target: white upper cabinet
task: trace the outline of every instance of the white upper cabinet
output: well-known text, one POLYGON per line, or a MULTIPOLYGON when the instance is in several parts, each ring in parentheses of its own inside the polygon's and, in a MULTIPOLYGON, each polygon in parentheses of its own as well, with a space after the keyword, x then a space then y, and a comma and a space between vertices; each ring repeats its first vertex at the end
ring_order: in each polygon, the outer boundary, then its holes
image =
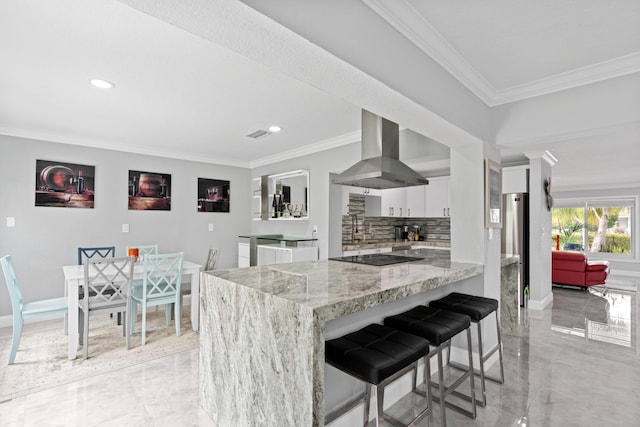
POLYGON ((406 216, 407 207, 406 206, 406 188, 394 188, 392 189, 388 189, 382 190, 381 209, 381 215, 391 217, 401 217, 406 216))
POLYGON ((404 216, 409 217, 426 217, 425 202, 425 193, 428 186, 415 186, 406 188, 406 201, 407 211, 404 216))
POLYGON ((381 215, 392 217, 426 217, 425 204, 425 192, 429 185, 424 186, 416 186, 381 190, 382 196, 381 207, 381 215))
POLYGON ((502 169, 502 194, 517 193, 525 193, 529 191, 528 186, 528 177, 529 171, 528 167, 522 166, 517 166, 513 167, 507 167, 502 169))
POLYGON ((425 217, 450 217, 450 177, 438 177, 436 178, 429 178, 429 184, 425 188, 425 217))

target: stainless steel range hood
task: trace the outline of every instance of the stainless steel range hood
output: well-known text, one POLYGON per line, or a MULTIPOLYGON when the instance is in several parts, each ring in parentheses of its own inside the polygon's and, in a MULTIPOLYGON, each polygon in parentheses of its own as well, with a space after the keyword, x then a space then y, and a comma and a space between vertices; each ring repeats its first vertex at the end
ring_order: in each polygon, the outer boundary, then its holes
POLYGON ((362 114, 362 139, 361 146, 362 160, 350 167, 333 179, 333 183, 337 184, 379 189, 397 188, 428 184, 428 180, 399 160, 399 125, 363 109, 362 114))

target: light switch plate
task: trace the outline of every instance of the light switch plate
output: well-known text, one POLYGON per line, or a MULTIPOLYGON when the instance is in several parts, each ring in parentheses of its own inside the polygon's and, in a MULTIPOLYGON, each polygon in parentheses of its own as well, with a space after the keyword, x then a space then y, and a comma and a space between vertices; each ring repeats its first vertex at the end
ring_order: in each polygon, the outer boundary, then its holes
POLYGON ((214 224, 208 224, 208 231, 210 232, 214 231, 214 224))
POLYGON ((122 232, 124 233, 128 233, 129 231, 129 224, 122 224, 122 232))
POLYGON ((15 227, 15 217, 7 217, 6 220, 6 226, 9 227, 15 227))

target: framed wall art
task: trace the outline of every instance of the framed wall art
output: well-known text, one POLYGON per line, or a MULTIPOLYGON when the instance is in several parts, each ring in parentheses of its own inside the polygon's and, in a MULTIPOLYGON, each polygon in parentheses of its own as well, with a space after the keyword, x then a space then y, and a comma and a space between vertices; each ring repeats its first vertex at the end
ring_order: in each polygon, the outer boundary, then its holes
POLYGON ((202 178, 198 178, 198 212, 223 212, 228 213, 230 210, 230 181, 225 180, 202 178))
POLYGON ((128 183, 128 210, 171 210, 171 175, 164 173, 149 172, 129 170, 128 183))
POLYGON ((95 184, 95 166, 45 160, 36 160, 35 206, 82 208, 94 208, 95 184))
POLYGON ((484 182, 485 186, 485 228, 502 228, 502 200, 501 177, 501 165, 489 159, 485 159, 485 178, 484 182))

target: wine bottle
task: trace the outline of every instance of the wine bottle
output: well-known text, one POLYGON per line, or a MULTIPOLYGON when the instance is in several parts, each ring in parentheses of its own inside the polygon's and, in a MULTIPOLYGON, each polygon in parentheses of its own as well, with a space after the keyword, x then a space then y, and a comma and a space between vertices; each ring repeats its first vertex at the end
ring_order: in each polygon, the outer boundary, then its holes
POLYGON ((282 195, 280 195, 278 201, 278 217, 282 217, 284 209, 282 195))
POLYGON ((161 188, 160 193, 160 197, 167 197, 167 188, 166 179, 164 178, 162 178, 160 188, 161 188))
POLYGON ((84 178, 82 174, 82 170, 79 170, 78 172, 77 183, 77 187, 76 189, 78 194, 80 194, 84 193, 85 189, 84 188, 84 178))
POLYGON ((275 193, 273 196, 273 200, 272 204, 273 212, 272 216, 273 218, 277 218, 278 212, 278 206, 277 197, 275 193))

